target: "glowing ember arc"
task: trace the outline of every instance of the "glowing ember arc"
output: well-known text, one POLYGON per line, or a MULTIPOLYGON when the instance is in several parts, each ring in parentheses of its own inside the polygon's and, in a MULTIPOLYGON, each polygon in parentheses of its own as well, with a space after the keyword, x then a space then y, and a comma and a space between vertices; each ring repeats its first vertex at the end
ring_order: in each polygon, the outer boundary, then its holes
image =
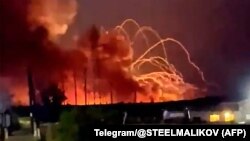
MULTIPOLYGON (((121 24, 110 30, 105 30, 103 26, 101 29, 101 39, 106 39, 108 45, 115 36, 120 44, 128 44, 127 49, 130 50, 135 51, 136 47, 135 43, 140 36, 140 34, 145 43, 146 47, 145 46, 146 51, 135 59, 131 52, 126 56, 115 58, 116 61, 120 60, 133 60, 129 66, 121 66, 124 71, 129 74, 127 75, 132 75, 132 79, 136 81, 141 88, 141 89, 136 92, 139 100, 136 102, 146 102, 153 101, 157 102, 174 100, 178 100, 190 98, 191 99, 197 96, 196 94, 199 89, 194 85, 188 83, 184 81, 183 76, 180 71, 177 70, 174 65, 169 62, 167 58, 166 45, 167 42, 172 42, 178 45, 184 52, 190 65, 197 70, 203 82, 206 82, 205 78, 202 71, 200 69, 195 63, 191 61, 190 55, 187 50, 182 43, 175 39, 171 38, 161 38, 159 34, 155 30, 150 27, 146 26, 140 26, 135 20, 131 19, 127 19, 121 24), (159 41, 150 46, 149 40, 150 39, 144 31, 150 31, 159 41), (134 35, 130 36, 130 34, 126 31, 125 27, 130 24, 135 25, 137 29, 134 35), (158 49, 159 45, 163 50, 164 56, 158 56, 151 55, 152 50, 158 49), (148 64, 158 69, 156 71, 146 72, 148 73, 143 72, 143 67, 148 64), (149 53, 151 57, 146 57, 149 53)), ((106 49, 106 47, 101 45, 103 48, 100 50, 106 49)), ((103 52, 98 55, 103 56, 104 52, 103 52)), ((111 56, 106 54, 107 58, 111 56)))
MULTIPOLYGON (((66 74, 61 82, 65 91, 67 99, 66 103, 71 104, 75 104, 75 99, 77 99, 79 104, 104 104, 122 102, 134 102, 134 95, 136 95, 136 102, 158 102, 187 99, 191 99, 202 96, 199 88, 192 84, 185 82, 183 75, 173 64, 169 62, 166 49, 169 42, 176 44, 184 52, 190 67, 195 68, 204 82, 206 81, 202 72, 198 66, 191 60, 190 55, 182 43, 172 38, 162 38, 155 30, 148 26, 140 26, 137 22, 132 19, 127 19, 121 24, 107 31, 103 26, 100 30, 100 39, 98 40, 98 44, 93 50, 89 45, 87 41, 79 45, 76 51, 77 55, 73 54, 77 57, 71 60, 69 67, 76 62, 84 65, 88 70, 87 72, 86 95, 85 92, 85 81, 83 76, 83 69, 80 67, 75 67, 61 71, 66 74), (96 69, 91 54, 94 53, 99 61, 100 76, 96 77, 93 71, 96 69), (131 35, 127 29, 129 25, 136 26, 136 31, 131 35), (143 46, 143 53, 138 55, 137 49, 143 46), (72 76, 72 72, 79 73, 75 81, 72 76), (148 33, 158 40, 156 42, 152 42, 150 36, 149 38, 148 33), (162 55, 156 54, 155 56, 154 51, 159 51, 162 55), (77 98, 75 98, 75 92, 77 92, 77 98)), ((27 94, 27 90, 26 86, 20 85, 20 88, 15 86, 14 90, 16 103, 21 100, 25 105, 29 99, 22 97, 27 94)), ((50 30, 49 25, 46 26, 52 35, 58 35, 59 33, 50 30)), ((83 38, 77 36, 77 42, 83 38)), ((60 47, 58 50, 62 50, 60 47)), ((66 57, 69 54, 65 54, 66 57)))
POLYGON ((166 39, 161 38, 159 34, 151 27, 147 26, 143 26, 141 27, 135 20, 131 19, 126 19, 123 23, 115 28, 117 30, 122 30, 128 38, 132 45, 133 45, 134 41, 135 41, 137 36, 141 33, 143 37, 144 38, 146 43, 150 48, 135 61, 132 65, 133 67, 138 61, 142 61, 140 60, 145 57, 146 53, 147 55, 148 53, 159 45, 161 45, 162 48, 164 53, 165 57, 163 60, 165 59, 167 63, 167 56, 165 48, 166 48, 165 43, 170 41, 175 43, 179 45, 185 53, 189 62, 199 73, 201 77, 204 82, 206 81, 203 73, 200 69, 195 63, 191 61, 190 55, 189 53, 183 44, 177 40, 172 38, 164 38, 166 39), (124 26, 130 22, 133 24, 135 24, 138 29, 133 38, 133 40, 130 39, 128 35, 128 34, 124 28, 124 26), (143 31, 149 31, 153 33, 159 40, 158 42, 151 46, 149 46, 148 39, 146 35, 145 35, 143 31))

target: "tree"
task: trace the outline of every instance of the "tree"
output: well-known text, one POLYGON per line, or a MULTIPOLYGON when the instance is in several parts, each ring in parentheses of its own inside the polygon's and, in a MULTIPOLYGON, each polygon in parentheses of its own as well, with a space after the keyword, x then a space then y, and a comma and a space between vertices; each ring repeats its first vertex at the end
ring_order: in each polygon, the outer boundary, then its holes
POLYGON ((57 122, 60 115, 62 103, 66 100, 66 97, 63 90, 60 89, 57 84, 51 84, 51 85, 42 91, 41 92, 42 101, 44 106, 46 110, 46 119, 52 122, 57 122))
POLYGON ((71 110, 73 111, 67 111, 63 112, 61 116, 60 115, 60 120, 58 125, 57 132, 56 141, 77 141, 78 137, 78 124, 76 120, 77 115, 77 111, 75 110, 71 110))
POLYGON ((57 84, 51 84, 48 88, 44 89, 41 93, 43 104, 46 106, 61 106, 63 102, 67 99, 63 90, 60 89, 57 84))
POLYGON ((48 129, 47 132, 46 136, 48 141, 84 141, 93 140, 92 137, 92 132, 91 128, 95 126, 96 125, 113 125, 120 124, 122 123, 121 118, 118 111, 112 109, 112 110, 107 109, 100 107, 87 107, 86 109, 84 108, 78 108, 71 110, 70 111, 66 110, 61 114, 60 119, 57 125, 55 125, 55 124, 48 129))

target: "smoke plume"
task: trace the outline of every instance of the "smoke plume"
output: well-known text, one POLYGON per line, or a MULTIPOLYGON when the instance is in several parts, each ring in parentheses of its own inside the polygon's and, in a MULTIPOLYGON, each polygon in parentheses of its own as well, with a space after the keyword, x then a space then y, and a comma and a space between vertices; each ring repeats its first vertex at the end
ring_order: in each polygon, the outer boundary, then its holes
POLYGON ((2 41, 1 52, 1 66, 2 74, 10 75, 15 74, 23 73, 22 71, 29 67, 35 71, 40 71, 41 74, 55 72, 61 72, 72 68, 78 66, 74 63, 71 63, 74 58, 80 55, 79 51, 73 50, 69 51, 65 51, 52 41, 51 41, 50 37, 54 37, 66 32, 66 28, 62 28, 65 26, 68 26, 75 14, 75 6, 74 1, 69 0, 70 2, 65 1, 66 3, 59 2, 56 0, 49 1, 51 0, 25 0, 21 2, 17 0, 12 0, 8 1, 2 1, 2 13, 4 17, 8 17, 3 20, 1 27, 1 37, 2 41), (70 8, 66 8, 66 5, 70 7, 72 4, 73 10, 70 8), (58 30, 63 29, 65 30, 58 30))
MULTIPOLYGON (((139 84, 133 77, 133 76, 129 70, 129 68, 132 63, 133 50, 132 49, 129 42, 126 41, 121 35, 116 32, 111 32, 109 33, 100 33, 99 38, 97 41, 97 45, 93 48, 91 45, 91 40, 87 38, 80 38, 79 43, 80 48, 84 48, 85 54, 89 61, 89 67, 88 65, 89 72, 93 72, 95 74, 89 74, 89 76, 93 76, 88 84, 92 85, 93 87, 90 91, 98 91, 99 95, 101 93, 105 95, 111 93, 111 91, 114 91, 114 95, 118 101, 131 101, 131 95, 132 97, 136 91, 141 91, 139 84)), ((96 31, 90 30, 91 33, 96 31)))
POLYGON ((48 30, 49 34, 50 37, 53 38, 58 37, 56 36, 65 34, 69 26, 73 21, 74 17, 76 16, 77 10, 77 4, 75 0, 31 0, 28 11, 29 12, 28 19, 28 20, 31 24, 32 29, 36 28, 38 26, 43 26, 48 30))
MULTIPOLYGON (((26 73, 27 69, 32 69, 38 87, 43 87, 51 81, 59 81, 67 76, 67 72, 76 69, 83 68, 85 57, 79 49, 65 50, 57 45, 54 41, 55 38, 66 33, 68 27, 73 21, 73 19, 76 14, 76 2, 73 0, 64 0, 63 2, 58 0, 10 0, 6 1, 1 1, 0 9, 1 17, 4 17, 0 24, 0 37, 1 41, 0 52, 0 75, 11 79, 12 86, 18 83, 21 85, 26 86, 26 73)), ((15 96, 19 97, 20 93, 19 94, 15 94, 15 96)))
MULTIPOLYGON (((77 47, 69 47, 70 49, 65 50, 56 43, 67 31, 77 13, 77 4, 75 0, 1 0, 0 13, 3 18, 0 23, 0 77, 7 77, 9 81, 8 89, 13 89, 14 99, 20 99, 27 103, 27 69, 31 70, 33 75, 36 89, 40 90, 46 88, 51 82, 61 83, 63 88, 65 85, 66 94, 71 104, 72 95, 78 93, 83 102, 83 79, 87 81, 86 92, 89 97, 94 94, 98 96, 101 103, 101 97, 106 97, 105 102, 110 101, 109 95, 116 97, 116 101, 131 101, 134 96, 137 92, 144 95, 147 99, 153 99, 157 97, 156 101, 161 101, 159 96, 166 94, 165 100, 175 100, 185 98, 185 93, 189 93, 188 98, 197 88, 186 83, 173 66, 173 65, 158 56, 150 58, 151 62, 156 64, 165 71, 145 74, 136 74, 131 72, 131 68, 135 68, 136 64, 139 65, 146 61, 144 57, 135 63, 133 59, 134 54, 132 44, 126 37, 116 30, 109 32, 100 32, 98 28, 92 27, 90 31, 79 37, 77 47), (84 70, 87 70, 85 75, 84 70)), ((182 47, 181 43, 173 39, 167 39, 178 44, 182 47)), ((4 79, 2 83, 8 83, 4 79)), ((142 73, 142 71, 137 72, 142 73)))

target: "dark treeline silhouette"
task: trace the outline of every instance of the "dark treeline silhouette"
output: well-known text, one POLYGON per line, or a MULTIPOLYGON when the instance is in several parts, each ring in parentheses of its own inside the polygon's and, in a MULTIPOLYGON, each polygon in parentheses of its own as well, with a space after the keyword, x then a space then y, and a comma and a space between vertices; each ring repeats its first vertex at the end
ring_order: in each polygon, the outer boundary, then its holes
MULTIPOLYGON (((205 97, 207 98, 202 98, 194 100, 175 101, 171 102, 153 103, 121 103, 106 105, 97 105, 77 106, 77 110, 78 109, 85 110, 89 108, 100 108, 106 111, 118 111, 120 115, 127 111, 129 117, 142 117, 147 119, 147 117, 154 117, 158 119, 162 118, 162 113, 165 108, 169 111, 183 111, 187 106, 191 110, 204 110, 211 109, 211 110, 225 100, 220 97, 205 97)), ((59 117, 61 111, 67 111, 76 108, 76 106, 72 105, 61 105, 64 98, 65 100, 64 93, 59 88, 55 86, 51 86, 44 90, 44 98, 45 104, 36 108, 37 113, 40 117, 41 121, 45 122, 52 121, 57 121, 59 117)), ((25 106, 20 106, 11 108, 20 116, 29 116, 29 108, 25 106)))
POLYGON ((126 104, 122 103, 109 105, 95 105, 72 107, 74 106, 64 106, 64 111, 59 121, 59 128, 57 128, 58 137, 62 139, 69 140, 71 139, 76 141, 85 140, 91 140, 92 135, 89 129, 100 127, 108 127, 106 126, 112 127, 112 125, 124 126, 124 121, 123 121, 125 113, 127 114, 126 119, 126 125, 129 124, 152 124, 167 123, 171 124, 178 123, 184 124, 197 123, 206 123, 200 119, 189 120, 187 115, 187 107, 190 107, 191 109, 200 110, 210 109, 215 107, 219 104, 225 100, 219 97, 208 97, 194 100, 181 101, 175 102, 153 103, 142 103, 126 104), (173 119, 168 120, 170 121, 163 121, 162 116, 164 108, 170 111, 181 111, 185 113, 185 117, 181 118, 173 119), (69 132, 68 133, 69 129, 75 132, 69 132))

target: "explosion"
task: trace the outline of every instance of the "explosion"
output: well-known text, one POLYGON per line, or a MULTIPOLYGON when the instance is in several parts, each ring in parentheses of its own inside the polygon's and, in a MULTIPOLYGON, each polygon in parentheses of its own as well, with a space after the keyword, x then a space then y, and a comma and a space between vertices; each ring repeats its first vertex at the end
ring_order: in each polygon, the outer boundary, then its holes
POLYGON ((200 76, 202 81, 206 83, 202 72, 196 64, 191 61, 189 53, 181 42, 172 38, 163 38, 154 30, 150 27, 145 26, 141 26, 135 21, 131 19, 127 19, 121 24, 109 30, 94 27, 86 34, 78 35, 77 43, 77 47, 72 47, 66 50, 58 45, 59 37, 66 33, 76 14, 77 6, 76 2, 71 0, 64 0, 64 2, 57 0, 28 0, 20 2, 16 0, 11 0, 2 4, 1 12, 2 16, 11 17, 1 22, 1 30, 0 34, 3 46, 0 46, 1 71, 0 76, 8 77, 8 89, 13 95, 13 102, 16 103, 28 104, 27 75, 27 68, 31 70, 34 76, 34 81, 37 93, 48 86, 52 82, 58 83, 65 92, 67 99, 66 103, 71 104, 102 104, 122 102, 158 102, 187 99, 191 99, 202 96, 203 91, 193 84, 189 83, 185 81, 182 73, 169 61, 167 51, 169 43, 177 45, 184 53, 186 58, 183 62, 194 68, 200 76), (15 27, 18 22, 19 27, 15 27))
POLYGON ((77 12, 77 4, 75 0, 31 0, 31 2, 29 6, 29 11, 28 20, 31 24, 32 22, 31 29, 35 29, 38 26, 44 26, 48 31, 50 35, 50 38, 55 38, 60 35, 64 35, 67 31, 68 27, 72 22, 77 12))
POLYGON ((115 95, 117 101, 123 102, 127 101, 128 102, 159 102, 175 100, 192 99, 202 94, 201 90, 197 87, 184 81, 183 75, 175 67, 175 66, 168 61, 166 49, 166 42, 172 42, 178 45, 186 54, 188 62, 191 67, 195 68, 200 75, 202 81, 206 82, 202 72, 197 65, 191 61, 189 53, 180 42, 172 38, 168 38, 162 39, 158 33, 150 27, 142 26, 142 27, 135 21, 131 19, 127 19, 120 25, 110 30, 106 30, 103 28, 100 34, 97 47, 93 48, 89 47, 85 49, 88 60, 92 60, 92 66, 87 69, 93 70, 97 69, 99 71, 93 74, 97 78, 92 78, 92 82, 87 84, 92 86, 91 91, 97 91, 97 93, 92 93, 92 95, 99 95, 107 97, 108 88, 110 90, 110 95, 115 95), (140 43, 140 47, 142 47, 146 50, 141 54, 136 56, 134 53, 138 47, 138 40, 143 39, 143 43, 140 43), (144 31, 150 31, 158 40, 150 46, 150 39, 144 31), (131 25, 137 28, 132 36, 126 30, 126 25, 131 25), (163 55, 154 55, 153 51, 159 52, 163 55), (105 88, 96 88, 102 86, 105 88), (111 92, 114 88, 113 94, 111 92))

